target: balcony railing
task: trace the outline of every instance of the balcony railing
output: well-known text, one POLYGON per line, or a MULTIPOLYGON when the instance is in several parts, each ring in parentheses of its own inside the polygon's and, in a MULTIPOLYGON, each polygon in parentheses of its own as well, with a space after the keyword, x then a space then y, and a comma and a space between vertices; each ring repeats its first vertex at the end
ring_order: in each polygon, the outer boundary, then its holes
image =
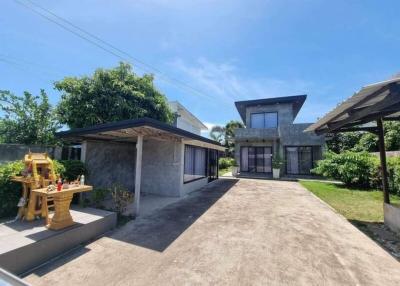
POLYGON ((279 137, 279 133, 278 128, 267 128, 263 129, 249 128, 240 128, 235 130, 235 139, 237 140, 256 139, 275 139, 279 137))

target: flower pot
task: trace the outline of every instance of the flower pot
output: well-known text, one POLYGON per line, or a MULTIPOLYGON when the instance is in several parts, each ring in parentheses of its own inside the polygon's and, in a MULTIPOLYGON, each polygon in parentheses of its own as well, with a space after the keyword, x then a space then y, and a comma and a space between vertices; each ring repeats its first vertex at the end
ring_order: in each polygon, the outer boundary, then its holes
POLYGON ((232 176, 236 177, 238 173, 238 166, 233 166, 232 169, 232 176))
POLYGON ((275 179, 279 179, 280 177, 280 169, 278 168, 273 168, 273 178, 275 179))

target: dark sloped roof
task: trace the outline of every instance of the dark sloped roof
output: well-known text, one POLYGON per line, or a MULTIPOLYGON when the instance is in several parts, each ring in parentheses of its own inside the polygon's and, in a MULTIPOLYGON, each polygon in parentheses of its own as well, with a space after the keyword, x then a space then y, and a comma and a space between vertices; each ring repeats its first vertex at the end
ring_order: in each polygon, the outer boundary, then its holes
POLYGON ((293 110, 294 118, 296 117, 298 113, 305 101, 307 97, 307 95, 297 95, 293 96, 279 97, 272 98, 258 99, 254 100, 240 101, 235 102, 235 105, 244 123, 246 120, 246 108, 250 106, 267 105, 277 104, 282 103, 292 103, 293 105, 293 110))
POLYGON ((386 120, 400 120, 400 78, 396 78, 368 85, 364 87, 359 91, 340 104, 315 123, 308 127, 305 131, 320 134, 331 132, 338 132, 348 130, 348 128, 355 128, 363 129, 362 125, 373 121, 379 118, 382 118, 386 120))
POLYGON ((140 118, 138 119, 132 119, 102 124, 81 128, 72 129, 67 131, 63 131, 56 133, 56 136, 60 138, 76 138, 83 137, 86 135, 94 134, 113 131, 129 129, 129 128, 150 127, 182 137, 191 139, 215 145, 221 148, 221 144, 215 141, 179 128, 170 125, 151 118, 140 118))

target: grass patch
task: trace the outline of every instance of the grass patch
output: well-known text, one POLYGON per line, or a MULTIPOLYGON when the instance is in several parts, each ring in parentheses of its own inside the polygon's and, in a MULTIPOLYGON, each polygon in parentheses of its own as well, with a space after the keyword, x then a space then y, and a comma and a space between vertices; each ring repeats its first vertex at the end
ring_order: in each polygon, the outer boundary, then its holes
POLYGON ((232 166, 229 166, 231 167, 220 169, 219 168, 219 172, 218 175, 221 176, 227 173, 232 171, 232 166))
MULTIPOLYGON (((333 183, 312 181, 299 181, 303 186, 327 203, 337 211, 351 221, 372 222, 383 222, 383 195, 381 191, 373 190, 365 190, 348 188, 342 185, 333 183)), ((400 197, 391 195, 391 202, 394 204, 400 204, 400 197)))

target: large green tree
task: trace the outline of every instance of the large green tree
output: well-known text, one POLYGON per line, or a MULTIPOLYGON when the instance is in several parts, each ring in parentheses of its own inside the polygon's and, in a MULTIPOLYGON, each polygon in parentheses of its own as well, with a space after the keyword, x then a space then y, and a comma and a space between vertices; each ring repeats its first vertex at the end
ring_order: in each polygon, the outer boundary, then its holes
POLYGON ((148 117, 169 123, 173 120, 173 115, 168 106, 165 96, 156 89, 153 83, 154 79, 152 75, 147 75, 139 76, 134 73, 131 66, 125 63, 120 63, 117 67, 110 69, 97 69, 92 76, 72 77, 67 77, 62 80, 55 83, 55 88, 62 92, 61 100, 57 108, 57 112, 61 123, 66 124, 71 128, 79 128, 103 123, 135 118, 148 117))
POLYGON ((59 127, 55 113, 44 90, 41 90, 40 95, 35 96, 25 90, 23 96, 19 96, 15 95, 9 91, 1 90, 0 93, 0 108, 1 112, 0 123, 0 142, 7 143, 36 144, 54 144, 56 141, 54 134, 59 127))

